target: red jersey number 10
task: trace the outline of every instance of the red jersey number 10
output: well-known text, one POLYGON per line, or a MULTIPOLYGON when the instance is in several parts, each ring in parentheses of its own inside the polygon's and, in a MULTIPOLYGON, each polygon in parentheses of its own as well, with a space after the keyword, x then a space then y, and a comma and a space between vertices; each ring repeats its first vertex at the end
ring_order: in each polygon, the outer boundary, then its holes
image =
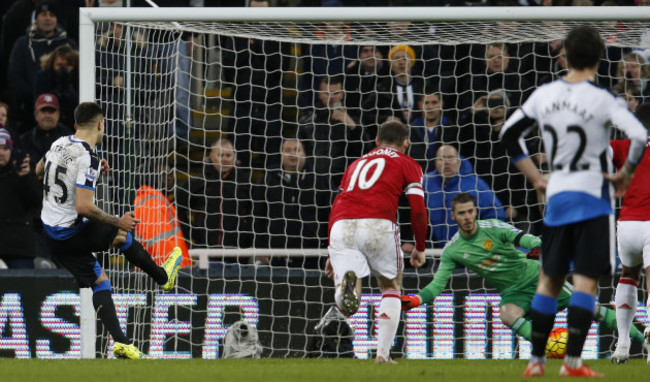
POLYGON ((377 181, 380 177, 385 167, 386 163, 385 158, 380 157, 371 160, 365 159, 359 161, 351 177, 348 187, 346 191, 352 191, 358 184, 358 188, 364 190, 371 188, 377 181), (375 166, 375 170, 368 179, 369 172, 375 166))

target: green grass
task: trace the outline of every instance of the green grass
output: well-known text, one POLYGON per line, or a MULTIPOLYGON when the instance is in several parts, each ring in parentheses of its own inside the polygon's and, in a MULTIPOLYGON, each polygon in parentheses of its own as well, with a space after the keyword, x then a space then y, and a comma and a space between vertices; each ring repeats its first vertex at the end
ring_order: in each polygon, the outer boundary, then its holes
MULTIPOLYGON (((136 361, 114 360, 28 360, 0 359, 0 380, 4 382, 34 381, 61 382, 95 381, 100 382, 125 381, 148 382, 224 382, 239 381, 284 382, 293 381, 308 382, 325 381, 329 382, 366 381, 380 382, 393 381, 425 381, 429 382, 452 381, 484 382, 495 381, 518 381, 525 380, 521 376, 527 361, 512 360, 398 360, 399 365, 374 365, 371 360, 331 359, 187 360, 148 360, 136 361)), ((607 360, 592 360, 587 363, 597 371, 605 373, 605 380, 628 381, 640 382, 648 379, 650 365, 646 365, 645 359, 634 359, 623 365, 613 365, 607 360)), ((559 380, 558 375, 561 360, 549 360, 546 376, 534 380, 559 380)))

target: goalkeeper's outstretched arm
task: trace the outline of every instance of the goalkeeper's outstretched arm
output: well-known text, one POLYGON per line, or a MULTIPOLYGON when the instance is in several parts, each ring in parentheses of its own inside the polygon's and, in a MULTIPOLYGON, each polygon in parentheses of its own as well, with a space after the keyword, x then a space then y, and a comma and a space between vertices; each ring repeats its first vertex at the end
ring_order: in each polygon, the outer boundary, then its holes
POLYGON ((443 291, 451 277, 453 269, 455 268, 457 264, 446 256, 445 256, 444 251, 441 260, 441 264, 432 281, 416 295, 408 295, 402 296, 402 310, 409 310, 432 301, 443 291))

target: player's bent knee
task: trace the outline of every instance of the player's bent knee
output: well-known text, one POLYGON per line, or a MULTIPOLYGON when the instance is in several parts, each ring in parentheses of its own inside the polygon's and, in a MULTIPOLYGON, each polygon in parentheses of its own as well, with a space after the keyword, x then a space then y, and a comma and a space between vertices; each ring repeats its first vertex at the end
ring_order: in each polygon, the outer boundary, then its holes
POLYGON ((626 277, 638 282, 640 280, 642 264, 641 264, 634 266, 630 267, 623 265, 622 266, 622 272, 621 277, 626 277))
POLYGON ((126 233, 128 232, 122 230, 118 230, 118 232, 113 241, 111 245, 112 247, 116 247, 121 245, 125 243, 127 240, 127 235, 130 233, 126 233))
POLYGON ((523 310, 517 306, 512 304, 506 304, 500 308, 500 320, 507 326, 512 325, 519 317, 523 316, 523 310))
POLYGON ((92 287, 93 293, 96 293, 100 291, 105 290, 111 291, 112 290, 112 286, 109 280, 107 279, 97 283, 92 287))

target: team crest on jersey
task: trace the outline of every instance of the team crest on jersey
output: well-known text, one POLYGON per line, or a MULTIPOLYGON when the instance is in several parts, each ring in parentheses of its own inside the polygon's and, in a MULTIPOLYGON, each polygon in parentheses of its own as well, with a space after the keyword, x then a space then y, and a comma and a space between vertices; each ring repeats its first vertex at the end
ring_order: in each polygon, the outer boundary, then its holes
POLYGON ((494 243, 490 240, 488 239, 483 242, 483 248, 486 250, 492 250, 494 246, 494 243))
POLYGON ((92 168, 89 168, 86 174, 86 177, 88 181, 94 182, 97 176, 98 172, 98 171, 92 168))

